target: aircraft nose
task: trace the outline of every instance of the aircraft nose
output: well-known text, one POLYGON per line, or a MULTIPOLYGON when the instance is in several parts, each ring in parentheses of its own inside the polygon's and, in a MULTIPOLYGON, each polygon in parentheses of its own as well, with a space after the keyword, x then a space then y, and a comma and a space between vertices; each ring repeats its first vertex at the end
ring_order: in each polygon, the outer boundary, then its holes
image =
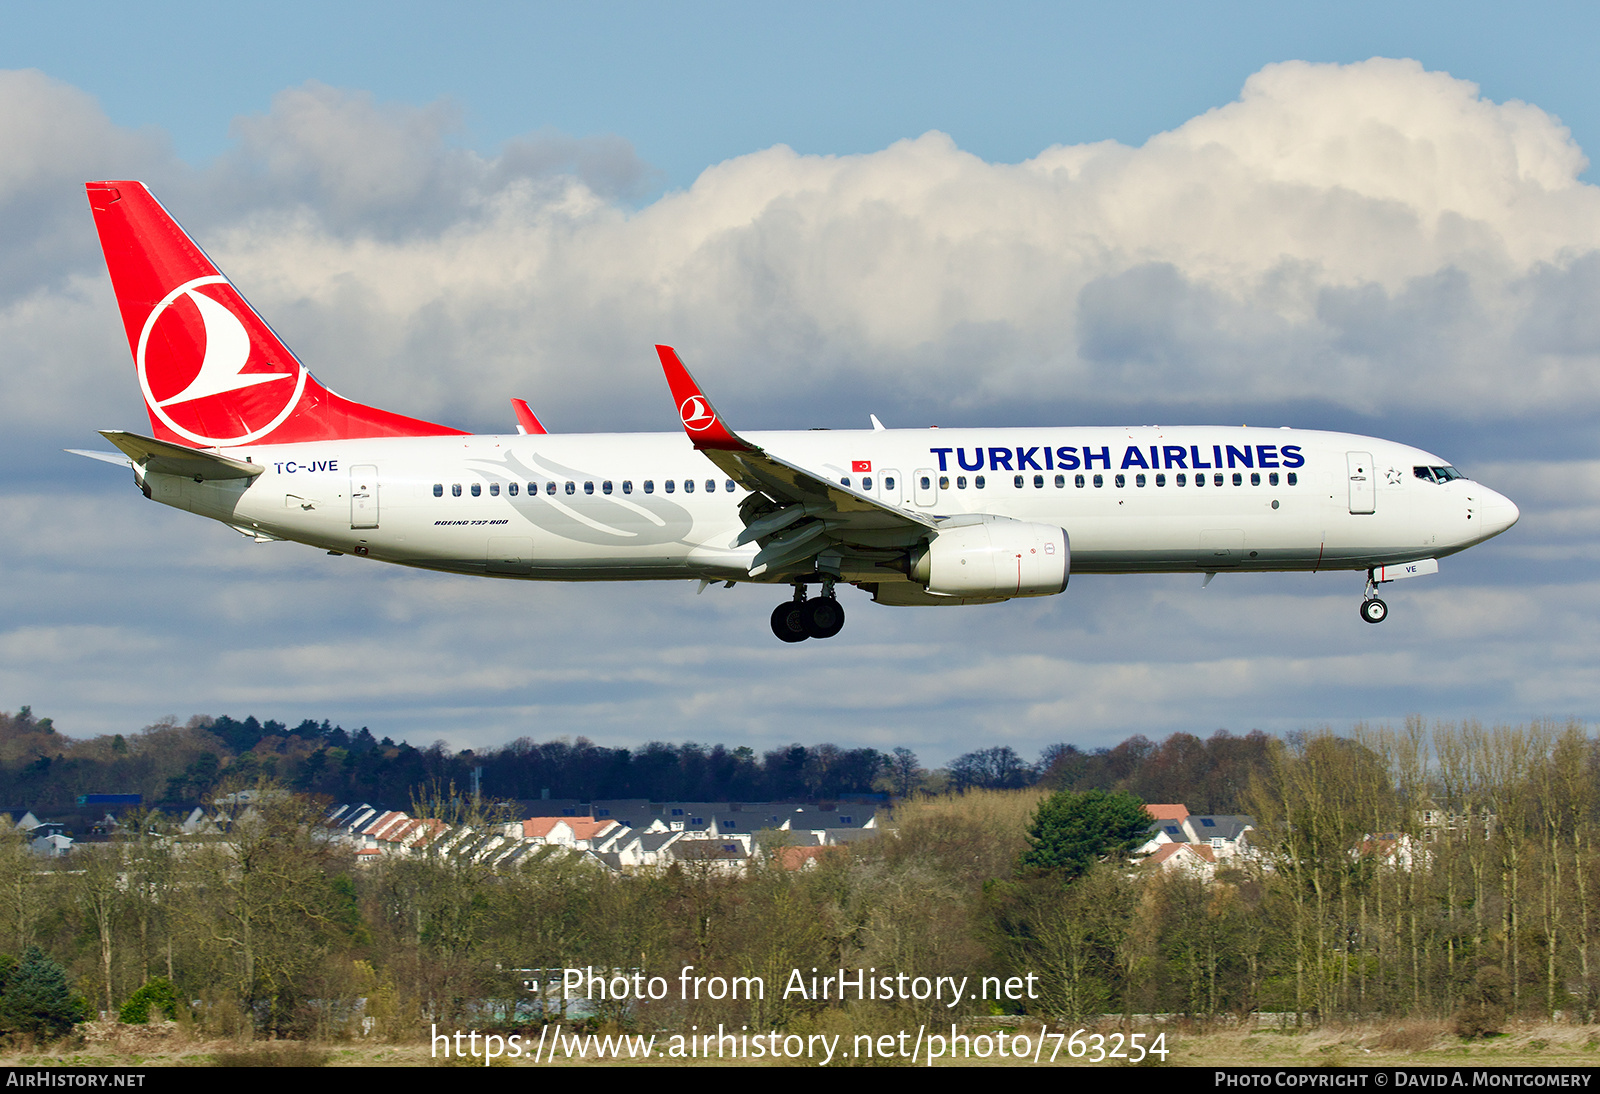
POLYGON ((1496 535, 1512 527, 1520 519, 1520 511, 1514 502, 1499 493, 1492 491, 1486 491, 1486 497, 1482 506, 1482 517, 1489 531, 1489 535, 1496 535))

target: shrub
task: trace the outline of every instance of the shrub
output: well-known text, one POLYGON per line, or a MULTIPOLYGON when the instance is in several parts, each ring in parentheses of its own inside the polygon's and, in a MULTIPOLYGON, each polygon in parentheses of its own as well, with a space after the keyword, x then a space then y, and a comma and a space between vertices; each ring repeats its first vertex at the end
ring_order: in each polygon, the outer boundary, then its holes
POLYGON ((158 976, 146 982, 121 1007, 118 1017, 121 1022, 129 1024, 145 1024, 149 1021, 152 1009, 157 1009, 166 1019, 175 1020, 178 1013, 178 999, 174 986, 164 977, 158 976))

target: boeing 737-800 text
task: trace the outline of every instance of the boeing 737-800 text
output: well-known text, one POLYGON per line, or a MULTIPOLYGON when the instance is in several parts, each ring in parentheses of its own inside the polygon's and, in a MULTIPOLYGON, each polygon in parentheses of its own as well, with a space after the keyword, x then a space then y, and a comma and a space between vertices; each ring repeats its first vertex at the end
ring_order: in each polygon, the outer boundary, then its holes
POLYGON ((740 434, 728 427, 669 346, 656 347, 684 430, 668 434, 557 435, 548 433, 520 399, 515 435, 475 435, 348 401, 321 386, 141 183, 106 180, 86 187, 149 415, 151 435, 104 431, 121 453, 83 453, 129 465, 145 497, 222 522, 257 540, 292 540, 342 554, 465 574, 544 580, 688 579, 792 585, 795 593, 772 612, 772 630, 785 641, 832 637, 844 623, 835 585, 853 584, 887 605, 962 605, 1061 593, 1072 573, 1366 570, 1361 617, 1376 624, 1388 614, 1377 585, 1438 570, 1437 559, 1493 537, 1517 521, 1517 507, 1432 454, 1384 440, 1330 432, 1214 427, 919 429, 787 432, 740 434))

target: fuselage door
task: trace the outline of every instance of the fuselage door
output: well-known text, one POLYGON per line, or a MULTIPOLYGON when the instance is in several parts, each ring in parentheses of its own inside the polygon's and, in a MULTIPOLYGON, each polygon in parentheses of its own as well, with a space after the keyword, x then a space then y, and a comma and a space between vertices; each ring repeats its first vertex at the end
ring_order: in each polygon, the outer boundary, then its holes
POLYGON ((379 485, 376 465, 353 465, 350 472, 351 529, 373 529, 379 527, 379 485))
POLYGON ((914 471, 912 486, 914 501, 918 507, 933 507, 937 502, 938 494, 936 472, 925 468, 914 471))
POLYGON ((897 507, 901 505, 904 494, 904 488, 901 474, 898 470, 886 469, 879 472, 879 500, 888 505, 897 507))
POLYGON ((1347 452, 1347 459, 1349 486, 1349 512, 1353 514, 1370 514, 1375 512, 1375 486, 1372 457, 1370 453, 1360 452, 1347 452))

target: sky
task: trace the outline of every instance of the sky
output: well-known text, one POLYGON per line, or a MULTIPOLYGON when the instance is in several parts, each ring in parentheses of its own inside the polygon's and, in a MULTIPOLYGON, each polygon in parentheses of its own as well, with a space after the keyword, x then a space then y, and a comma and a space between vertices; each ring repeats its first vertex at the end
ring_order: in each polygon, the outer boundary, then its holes
POLYGON ((151 8, 15 6, 0 53, 0 709, 29 705, 73 736, 132 731, 170 714, 329 719, 398 739, 480 749, 525 736, 632 746, 653 740, 913 748, 930 765, 997 743, 1032 757, 1045 745, 1403 720, 1594 719, 1600 711, 1597 538, 1600 527, 1600 187, 1587 158, 1600 144, 1600 14, 1585 5, 1352 4, 1317 12, 1284 5, 536 4, 155 5, 151 8), (1513 531, 1442 563, 1439 575, 1386 588, 1390 619, 1376 628, 1359 620, 1360 574, 1075 577, 1063 596, 973 609, 886 609, 847 589, 840 637, 784 647, 767 630, 770 588, 491 582, 391 568, 288 544, 254 544, 223 526, 145 501, 124 472, 61 451, 103 445, 95 429, 148 427, 81 185, 96 178, 144 179, 326 385, 360 401, 481 432, 509 432, 518 395, 556 432, 671 430, 677 423, 650 346, 673 343, 739 429, 888 425, 1255 424, 1346 430, 1426 447, 1520 504, 1513 531))

